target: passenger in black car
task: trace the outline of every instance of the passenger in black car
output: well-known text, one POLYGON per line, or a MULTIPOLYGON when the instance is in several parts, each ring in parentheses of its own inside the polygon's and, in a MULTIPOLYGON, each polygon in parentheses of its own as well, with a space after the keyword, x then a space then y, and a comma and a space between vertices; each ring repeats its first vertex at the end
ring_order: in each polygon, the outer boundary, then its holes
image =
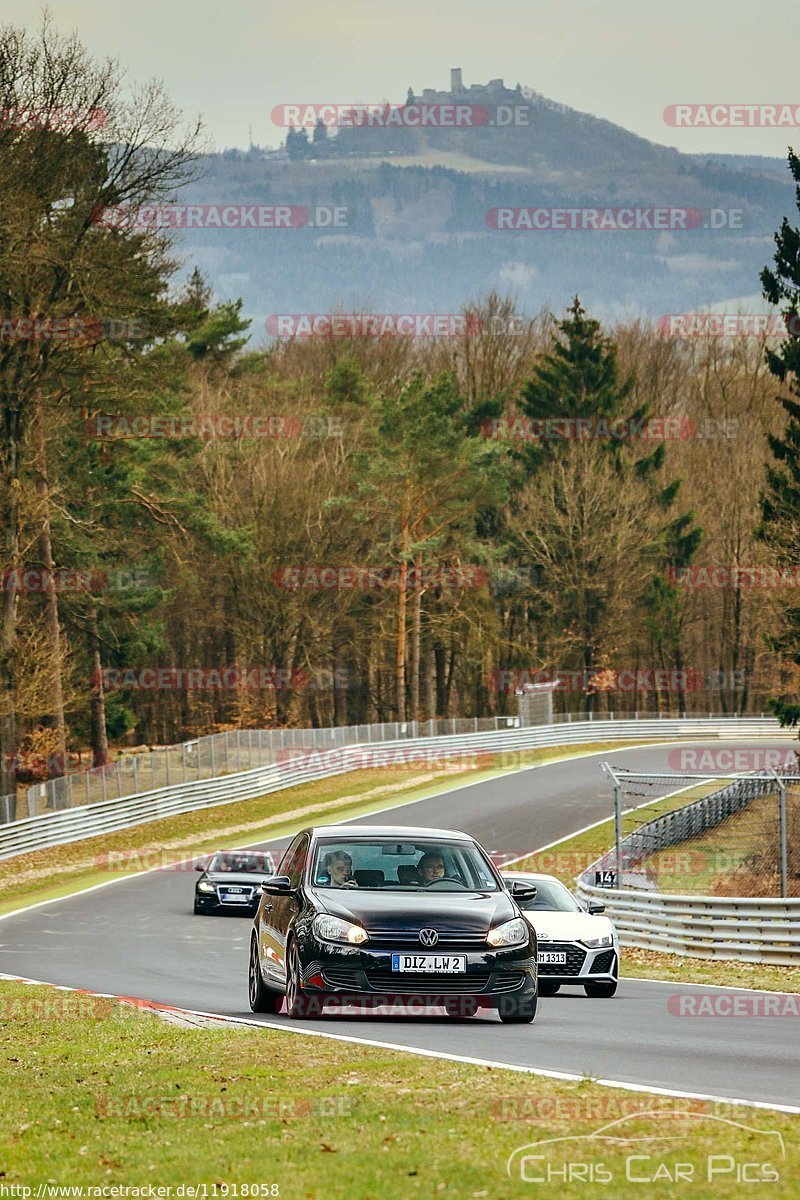
POLYGON ((327 881, 320 879, 321 883, 327 882, 327 886, 336 887, 358 887, 357 879, 353 878, 351 857, 343 850, 329 852, 322 862, 323 871, 327 877, 327 881))

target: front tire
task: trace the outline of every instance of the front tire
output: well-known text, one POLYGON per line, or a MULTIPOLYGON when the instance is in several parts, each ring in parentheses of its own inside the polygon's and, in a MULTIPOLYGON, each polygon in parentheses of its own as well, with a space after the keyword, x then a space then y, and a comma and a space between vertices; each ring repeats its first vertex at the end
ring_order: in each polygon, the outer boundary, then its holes
POLYGON ((519 1023, 532 1023, 535 1017, 537 1008, 538 995, 517 998, 503 997, 504 1001, 498 1009, 500 1020, 504 1023, 514 1024, 519 1023))
POLYGON ((277 1013, 280 1009, 283 997, 277 993, 270 991, 264 984, 260 968, 257 938, 253 937, 251 941, 251 950, 249 968, 248 988, 251 1011, 262 1013, 277 1013))
POLYGON ((301 970, 299 954, 296 943, 293 939, 289 946, 287 957, 287 976, 286 1007, 287 1015, 293 1019, 305 1019, 312 1014, 310 1010, 314 1007, 314 1001, 303 995, 301 988, 301 970))
POLYGON ((561 984, 552 982, 548 980, 544 980, 540 978, 538 985, 538 994, 542 996, 553 996, 559 992, 561 984))
POLYGON ((600 998, 610 998, 614 996, 617 990, 618 982, 616 979, 611 981, 601 981, 587 982, 584 986, 587 997, 600 998))

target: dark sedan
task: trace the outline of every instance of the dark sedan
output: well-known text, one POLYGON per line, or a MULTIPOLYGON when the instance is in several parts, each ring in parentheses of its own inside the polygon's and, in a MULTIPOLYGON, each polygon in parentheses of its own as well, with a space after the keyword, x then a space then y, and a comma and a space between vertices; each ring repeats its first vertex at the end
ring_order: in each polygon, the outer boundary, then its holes
POLYGON ((515 881, 504 882, 484 850, 471 837, 455 831, 358 825, 309 828, 295 837, 282 858, 277 875, 265 881, 251 936, 248 995, 253 1012, 277 1012, 285 999, 289 1017, 302 1018, 321 1012, 322 1003, 335 998, 373 1006, 394 1003, 442 1007, 452 1016, 466 1015, 481 1007, 496 1009, 503 1022, 527 1023, 534 1019, 537 1002, 536 936, 514 900, 534 897, 535 889, 515 881))
POLYGON ((238 851, 223 851, 215 854, 207 864, 198 864, 196 869, 202 873, 195 886, 194 914, 229 912, 237 912, 252 916, 257 910, 261 897, 260 887, 263 880, 274 872, 274 861, 271 854, 262 852, 238 851))

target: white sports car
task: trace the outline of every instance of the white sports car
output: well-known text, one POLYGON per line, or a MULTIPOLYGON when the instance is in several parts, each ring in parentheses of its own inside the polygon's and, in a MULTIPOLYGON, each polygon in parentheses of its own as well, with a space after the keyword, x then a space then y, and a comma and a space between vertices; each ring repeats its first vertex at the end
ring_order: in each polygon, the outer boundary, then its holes
POLYGON ((543 996, 554 995, 562 985, 581 985, 588 997, 611 997, 616 993, 619 971, 619 945, 617 932, 610 918, 601 915, 604 911, 604 905, 591 903, 587 912, 565 886, 552 875, 504 871, 503 875, 510 880, 519 880, 537 886, 536 898, 516 903, 537 933, 539 994, 543 996))

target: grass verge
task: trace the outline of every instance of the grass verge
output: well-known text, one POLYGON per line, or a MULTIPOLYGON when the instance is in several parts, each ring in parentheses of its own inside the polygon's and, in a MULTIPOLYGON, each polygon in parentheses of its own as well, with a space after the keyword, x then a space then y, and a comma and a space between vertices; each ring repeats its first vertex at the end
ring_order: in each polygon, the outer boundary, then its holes
POLYGON ((456 787, 494 777, 522 767, 623 748, 619 743, 597 743, 576 748, 567 746, 496 755, 494 765, 486 766, 488 756, 481 756, 482 770, 449 770, 420 772, 419 768, 387 767, 353 772, 271 793, 267 796, 194 811, 108 834, 22 855, 0 862, 0 914, 13 911, 28 903, 65 896, 116 877, 213 851, 292 834, 307 824, 344 819, 431 796, 456 787))
MULTIPOLYGON (((776 1199, 789 1196, 800 1173, 800 1120, 797 1116, 605 1088, 589 1080, 569 1082, 428 1058, 276 1030, 180 1028, 131 1006, 47 988, 1 982, 0 1009, 15 1033, 0 1061, 0 1117, 3 1184, 36 1189, 40 1185, 106 1187, 173 1188, 206 1186, 206 1197, 279 1196, 284 1200, 397 1200, 444 1195, 475 1200, 511 1200, 522 1192, 519 1164, 507 1175, 508 1156, 522 1147, 551 1138, 578 1139, 535 1147, 542 1161, 527 1161, 527 1178, 552 1169, 554 1193, 571 1200, 599 1193, 607 1183, 615 1200, 642 1197, 642 1183, 626 1181, 626 1158, 635 1154, 635 1176, 652 1180, 646 1194, 653 1197, 711 1196, 723 1200, 741 1195, 736 1166, 749 1162, 751 1176, 779 1175, 767 1192, 776 1199), (587 1138, 618 1118, 611 1142, 587 1138), (577 1164, 577 1179, 562 1181, 565 1163, 577 1164), (668 1181, 683 1163, 683 1184, 668 1181), (707 1182, 710 1162, 718 1172, 707 1182)), ((487 1024, 487 1054, 504 1027, 487 1024)))

